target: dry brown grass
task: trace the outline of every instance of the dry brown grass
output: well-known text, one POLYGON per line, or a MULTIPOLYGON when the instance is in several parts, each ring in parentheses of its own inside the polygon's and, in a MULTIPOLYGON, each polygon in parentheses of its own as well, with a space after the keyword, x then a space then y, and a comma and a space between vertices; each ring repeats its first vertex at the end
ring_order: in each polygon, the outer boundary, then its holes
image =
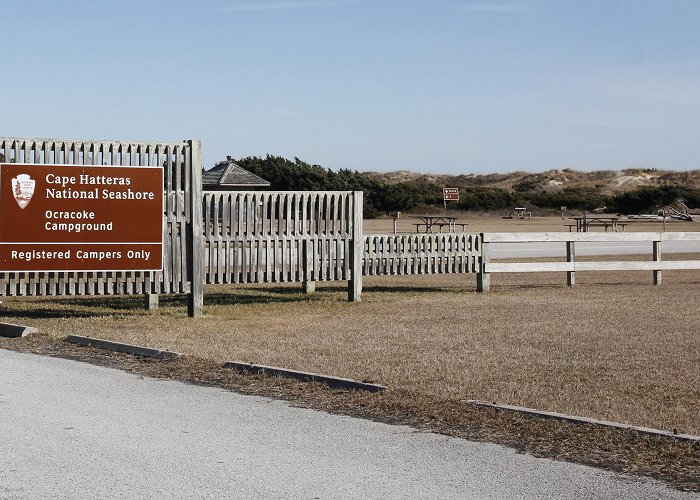
POLYGON ((404 392, 450 402, 483 399, 700 435, 700 317, 699 272, 665 272, 663 286, 653 287, 648 273, 577 273, 577 286, 571 290, 562 285, 563 274, 498 275, 493 278, 494 291, 489 294, 475 294, 474 276, 366 277, 362 303, 349 304, 341 285, 319 286, 319 293, 309 297, 301 295, 297 286, 212 286, 205 291, 206 317, 194 320, 186 318, 183 299, 162 297, 162 309, 154 313, 139 310, 140 298, 6 299, 1 320, 28 324, 54 336, 80 334, 178 351, 215 361, 240 360, 374 381, 404 392))

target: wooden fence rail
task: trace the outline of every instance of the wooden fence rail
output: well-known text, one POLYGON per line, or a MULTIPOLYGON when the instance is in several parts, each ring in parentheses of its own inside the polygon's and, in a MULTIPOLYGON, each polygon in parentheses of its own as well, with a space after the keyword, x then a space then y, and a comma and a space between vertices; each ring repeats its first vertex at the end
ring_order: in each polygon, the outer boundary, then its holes
POLYGON ((477 290, 483 292, 490 291, 490 273, 515 272, 567 272, 567 284, 572 287, 575 283, 575 271, 652 271, 654 284, 661 284, 661 270, 700 269, 700 260, 676 260, 662 261, 661 246, 662 241, 700 241, 700 232, 664 232, 660 233, 650 232, 628 233, 579 233, 555 232, 553 233, 482 233, 482 251, 477 278, 477 290), (530 242, 566 243, 567 262, 506 263, 491 261, 491 245, 499 243, 527 243, 530 242), (651 261, 576 261, 575 242, 650 242, 651 261))

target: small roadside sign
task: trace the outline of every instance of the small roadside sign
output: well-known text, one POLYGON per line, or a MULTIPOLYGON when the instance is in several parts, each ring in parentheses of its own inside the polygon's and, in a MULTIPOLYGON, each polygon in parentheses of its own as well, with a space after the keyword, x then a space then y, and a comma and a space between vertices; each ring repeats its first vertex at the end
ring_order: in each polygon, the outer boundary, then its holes
POLYGON ((458 201, 459 199, 459 189, 457 188, 449 188, 445 187, 447 188, 443 188, 443 197, 444 201, 458 201))

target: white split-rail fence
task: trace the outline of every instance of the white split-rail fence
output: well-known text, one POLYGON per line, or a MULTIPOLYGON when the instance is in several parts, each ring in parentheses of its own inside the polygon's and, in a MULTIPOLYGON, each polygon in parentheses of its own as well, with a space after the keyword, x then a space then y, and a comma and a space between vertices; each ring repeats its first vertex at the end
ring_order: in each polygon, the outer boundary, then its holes
POLYGON ((661 271, 666 270, 700 270, 700 260, 662 260, 662 241, 700 241, 700 232, 650 232, 616 233, 595 233, 545 232, 543 233, 481 233, 482 249, 477 277, 477 291, 488 292, 490 288, 490 274, 496 273, 563 272, 567 272, 567 284, 572 287, 575 283, 575 271, 652 271, 653 284, 661 284, 661 271), (493 245, 501 243, 531 243, 533 242, 564 243, 566 247, 566 262, 491 262, 491 249, 493 245), (630 260, 618 261, 576 261, 576 242, 648 242, 651 260, 639 261, 630 260))

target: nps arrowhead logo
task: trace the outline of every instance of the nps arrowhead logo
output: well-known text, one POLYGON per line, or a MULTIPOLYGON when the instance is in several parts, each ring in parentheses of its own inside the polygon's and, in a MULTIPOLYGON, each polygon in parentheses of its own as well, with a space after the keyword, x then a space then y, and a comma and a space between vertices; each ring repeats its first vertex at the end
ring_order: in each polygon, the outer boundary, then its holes
POLYGON ((29 203, 35 191, 35 181, 27 174, 20 174, 11 180, 12 190, 14 198, 21 209, 24 209, 29 203))

